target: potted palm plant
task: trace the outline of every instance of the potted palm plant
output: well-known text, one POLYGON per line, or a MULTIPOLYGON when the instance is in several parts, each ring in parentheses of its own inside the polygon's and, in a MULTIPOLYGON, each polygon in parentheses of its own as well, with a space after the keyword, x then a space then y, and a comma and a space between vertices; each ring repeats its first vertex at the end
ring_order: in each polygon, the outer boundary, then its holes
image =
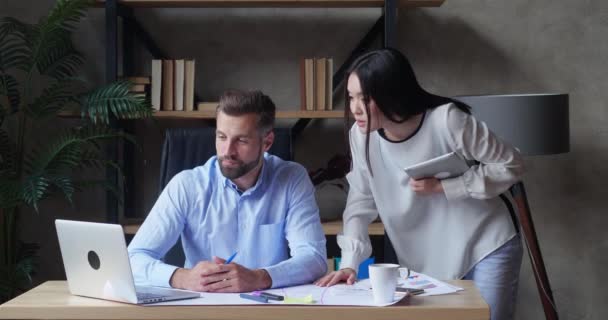
POLYGON ((28 24, 11 17, 0 19, 0 292, 0 302, 5 301, 29 287, 35 266, 33 258, 36 254, 37 245, 22 242, 17 234, 20 212, 29 207, 37 211, 42 200, 60 193, 70 202, 76 193, 86 187, 97 184, 110 188, 117 188, 104 181, 89 180, 73 175, 79 169, 112 167, 119 169, 117 163, 105 157, 103 150, 104 140, 114 143, 119 139, 134 140, 108 125, 111 119, 142 118, 152 115, 152 109, 148 101, 129 92, 131 84, 127 82, 116 82, 93 90, 87 89, 87 84, 78 74, 84 60, 83 55, 75 49, 70 36, 92 2, 88 0, 58 0, 47 16, 40 19, 38 23, 28 24), (67 110, 79 110, 83 120, 80 126, 61 131, 54 129, 49 132, 39 132, 40 123, 58 120, 59 114, 67 110), (42 136, 45 142, 40 142, 42 136))

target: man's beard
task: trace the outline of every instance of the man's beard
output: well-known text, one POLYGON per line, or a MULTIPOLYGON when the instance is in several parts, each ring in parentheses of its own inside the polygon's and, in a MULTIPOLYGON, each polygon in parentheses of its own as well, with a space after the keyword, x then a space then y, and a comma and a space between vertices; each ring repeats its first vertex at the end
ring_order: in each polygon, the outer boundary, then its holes
POLYGON ((263 153, 262 152, 261 147, 257 158, 249 163, 244 163, 240 160, 227 156, 219 157, 219 163, 220 169, 223 175, 227 178, 232 180, 237 179, 243 176, 248 173, 255 168, 258 164, 260 160, 263 153), (224 167, 222 163, 225 160, 229 160, 238 162, 238 166, 229 168, 224 167))

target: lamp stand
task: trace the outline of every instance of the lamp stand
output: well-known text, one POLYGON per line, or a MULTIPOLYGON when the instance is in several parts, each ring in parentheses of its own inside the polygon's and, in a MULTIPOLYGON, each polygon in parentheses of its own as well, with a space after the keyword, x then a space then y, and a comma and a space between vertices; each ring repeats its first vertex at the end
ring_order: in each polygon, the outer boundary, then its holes
POLYGON ((544 311, 547 320, 557 320, 558 316, 552 292, 542 256, 531 215, 528 201, 523 182, 518 182, 510 188, 511 193, 516 203, 518 210, 518 215, 519 221, 528 251, 537 286, 544 311))

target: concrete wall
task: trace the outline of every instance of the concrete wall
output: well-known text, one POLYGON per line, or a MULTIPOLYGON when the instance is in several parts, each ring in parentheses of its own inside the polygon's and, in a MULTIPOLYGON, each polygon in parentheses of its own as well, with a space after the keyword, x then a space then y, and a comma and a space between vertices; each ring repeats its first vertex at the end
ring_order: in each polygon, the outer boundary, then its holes
MULTIPOLYGON (((607 60, 608 7, 600 0, 528 0, 497 1, 493 0, 448 0, 443 7, 402 11, 398 27, 398 46, 411 60, 423 86, 433 92, 443 95, 486 93, 565 92, 570 94, 571 153, 562 155, 528 158, 526 162, 529 171, 525 179, 532 211, 561 319, 605 319, 608 315, 605 291, 608 277, 604 271, 608 268, 608 247, 606 205, 608 190, 604 185, 608 172, 604 164, 608 159, 608 109, 605 105, 608 78, 605 71, 607 60)), ((176 57, 189 56, 197 58, 197 92, 205 100, 214 99, 226 87, 259 88, 267 92, 281 108, 294 108, 299 102, 298 59, 304 56, 332 56, 338 66, 364 33, 370 28, 381 12, 376 9, 339 10, 335 9, 215 9, 211 10, 147 9, 137 11, 137 17, 163 48, 176 57)), ((64 207, 59 199, 44 204, 40 215, 26 213, 23 217, 23 238, 43 243, 41 266, 36 282, 64 277, 56 242, 52 220, 58 216, 91 220, 104 220, 103 193, 88 192, 77 199, 74 207, 64 207)), ((313 121, 296 144, 296 159, 311 169, 322 167, 333 153, 343 148, 341 121, 336 120, 313 121)), ((138 124, 144 150, 140 157, 137 176, 140 190, 137 195, 139 210, 144 213, 151 205, 157 193, 158 152, 162 133, 149 122, 138 124)), ((102 9, 92 9, 74 39, 87 57, 86 76, 96 83, 103 82, 104 62, 104 35, 102 9)), ((521 274, 516 319, 542 319, 543 315, 529 262, 525 257, 521 274)), ((0 1, 0 16, 9 15, 32 21, 45 14, 53 1, 0 1)), ((138 69, 142 74, 149 73, 149 56, 141 53, 138 69)), ((172 121, 161 123, 161 128, 181 125, 172 121)))

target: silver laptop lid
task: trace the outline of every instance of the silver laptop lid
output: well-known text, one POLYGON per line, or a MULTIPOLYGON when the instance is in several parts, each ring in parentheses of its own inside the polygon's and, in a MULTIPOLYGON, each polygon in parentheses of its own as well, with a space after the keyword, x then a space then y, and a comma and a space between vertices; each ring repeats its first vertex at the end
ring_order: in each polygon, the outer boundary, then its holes
POLYGON ((123 231, 120 225, 86 222, 63 220, 57 219, 55 222, 62 256, 70 292, 76 295, 133 303, 138 302, 123 231))

